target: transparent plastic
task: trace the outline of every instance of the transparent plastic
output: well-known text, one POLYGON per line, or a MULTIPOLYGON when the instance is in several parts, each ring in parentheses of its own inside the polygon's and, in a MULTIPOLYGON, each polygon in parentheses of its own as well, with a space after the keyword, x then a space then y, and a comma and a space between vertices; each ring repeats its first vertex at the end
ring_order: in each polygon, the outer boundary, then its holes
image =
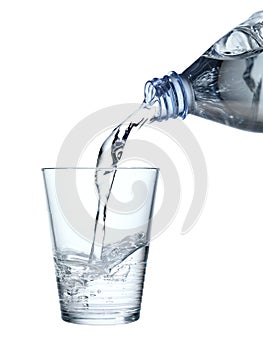
POLYGON ((254 132, 263 132, 263 95, 262 88, 263 66, 263 11, 254 14, 246 21, 232 30, 219 40, 181 74, 172 72, 162 78, 155 78, 145 84, 145 104, 156 109, 156 119, 160 121, 179 117, 184 118, 189 113, 233 127, 254 132))

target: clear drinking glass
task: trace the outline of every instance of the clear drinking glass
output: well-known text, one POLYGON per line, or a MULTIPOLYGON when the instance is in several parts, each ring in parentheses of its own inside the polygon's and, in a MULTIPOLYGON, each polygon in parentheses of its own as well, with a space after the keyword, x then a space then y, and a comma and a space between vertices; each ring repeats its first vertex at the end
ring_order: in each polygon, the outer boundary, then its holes
POLYGON ((43 171, 51 228, 53 252, 62 318, 65 321, 82 324, 116 324, 132 322, 139 318, 146 265, 150 239, 150 232, 155 194, 158 175, 158 168, 117 168, 114 173, 114 179, 108 199, 101 197, 99 208, 104 214, 98 216, 98 192, 95 185, 95 170, 99 174, 101 191, 105 193, 105 189, 109 188, 113 169, 77 168, 44 168, 43 171), (96 229, 96 236, 94 241, 94 231, 96 218, 100 217, 96 229))

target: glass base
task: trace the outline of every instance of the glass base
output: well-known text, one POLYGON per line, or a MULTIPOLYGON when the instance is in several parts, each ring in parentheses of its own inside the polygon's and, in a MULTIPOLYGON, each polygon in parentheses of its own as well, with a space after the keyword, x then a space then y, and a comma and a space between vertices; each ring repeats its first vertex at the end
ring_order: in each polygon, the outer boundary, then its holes
POLYGON ((125 324, 133 322, 139 319, 140 315, 140 312, 135 312, 131 314, 124 314, 124 316, 121 312, 109 313, 105 314, 105 313, 94 314, 88 313, 89 314, 77 313, 70 313, 62 312, 61 316, 64 321, 77 324, 90 325, 110 325, 125 324))

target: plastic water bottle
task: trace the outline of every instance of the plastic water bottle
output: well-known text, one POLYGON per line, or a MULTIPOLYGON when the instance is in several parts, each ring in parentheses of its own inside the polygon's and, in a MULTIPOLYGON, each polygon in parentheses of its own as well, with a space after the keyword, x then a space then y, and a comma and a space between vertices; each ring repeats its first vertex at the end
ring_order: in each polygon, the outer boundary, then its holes
POLYGON ((246 21, 235 28, 219 40, 181 74, 172 72, 160 79, 155 78, 145 84, 145 103, 149 106, 155 106, 157 111, 157 120, 161 121, 179 117, 184 118, 189 113, 233 127, 254 132, 263 132, 263 93, 262 88, 263 66, 263 11, 254 14, 246 21))

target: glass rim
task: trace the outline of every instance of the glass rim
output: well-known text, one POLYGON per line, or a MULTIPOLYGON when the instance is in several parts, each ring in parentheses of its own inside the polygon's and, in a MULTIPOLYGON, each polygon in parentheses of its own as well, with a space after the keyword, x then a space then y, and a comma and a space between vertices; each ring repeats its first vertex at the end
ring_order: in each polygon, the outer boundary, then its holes
POLYGON ((97 170, 95 169, 104 170, 115 170, 113 169, 120 170, 154 170, 158 171, 161 169, 157 167, 149 167, 145 166, 139 167, 141 166, 132 166, 130 167, 47 167, 41 168, 42 171, 51 170, 97 170))

